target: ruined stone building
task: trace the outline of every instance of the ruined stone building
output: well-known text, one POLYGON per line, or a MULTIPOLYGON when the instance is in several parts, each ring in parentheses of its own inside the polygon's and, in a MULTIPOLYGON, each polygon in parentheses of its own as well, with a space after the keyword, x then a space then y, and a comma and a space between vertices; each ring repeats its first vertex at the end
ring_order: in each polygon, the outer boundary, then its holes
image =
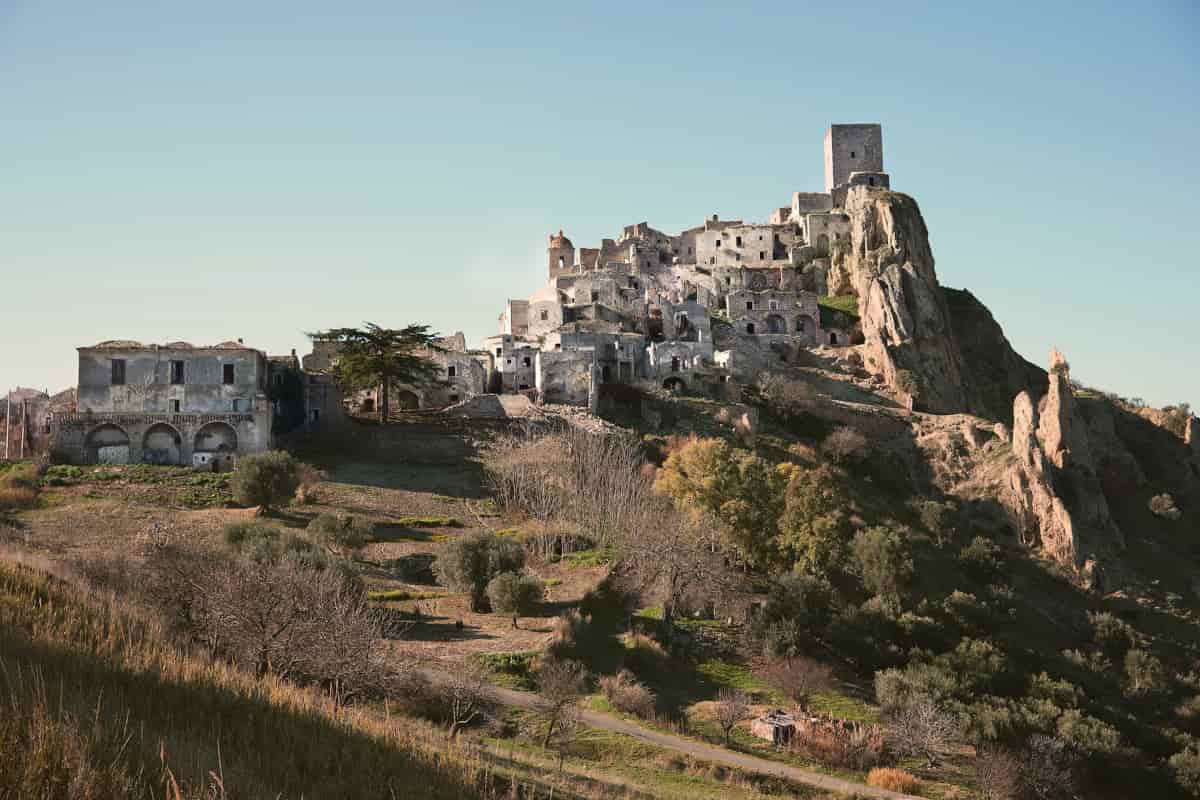
POLYGON ((713 217, 674 236, 642 222, 626 226, 617 239, 603 239, 598 248, 577 248, 562 230, 548 237, 547 284, 526 298, 509 299, 500 315, 500 332, 483 343, 494 364, 489 391, 526 393, 546 403, 593 404, 598 386, 613 383, 665 388, 680 392, 703 390, 725 382, 751 380, 774 358, 786 358, 798 348, 850 344, 845 330, 822 330, 817 297, 827 293, 831 258, 836 248, 849 246, 850 222, 842 207, 852 187, 888 188, 891 180, 883 168, 881 127, 877 124, 831 126, 824 137, 825 192, 794 192, 790 204, 773 209, 764 224, 713 217))
POLYGON ((271 447, 274 406, 267 396, 272 363, 264 353, 244 345, 239 339, 204 348, 180 341, 155 346, 132 341, 113 340, 78 349, 78 393, 75 412, 55 413, 52 420, 54 446, 58 456, 71 463, 92 464, 146 463, 188 465, 214 470, 230 468, 239 455, 264 451, 271 447))

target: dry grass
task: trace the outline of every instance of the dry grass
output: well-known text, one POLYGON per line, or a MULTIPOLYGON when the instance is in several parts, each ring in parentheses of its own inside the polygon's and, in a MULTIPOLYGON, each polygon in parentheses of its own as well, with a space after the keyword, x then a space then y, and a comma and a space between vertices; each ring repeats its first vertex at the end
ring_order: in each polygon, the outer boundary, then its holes
POLYGON ((886 789, 907 794, 912 794, 919 788, 920 782, 915 776, 901 769, 889 767, 873 768, 869 773, 867 779, 867 784, 874 787, 886 789))

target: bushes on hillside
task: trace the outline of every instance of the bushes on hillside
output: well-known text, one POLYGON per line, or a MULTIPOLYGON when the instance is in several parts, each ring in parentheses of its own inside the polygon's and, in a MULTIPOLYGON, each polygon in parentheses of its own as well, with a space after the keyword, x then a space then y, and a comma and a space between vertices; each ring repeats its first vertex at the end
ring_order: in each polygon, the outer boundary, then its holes
POLYGON ((858 573, 867 589, 877 596, 897 600, 912 574, 913 564, 906 551, 903 539, 896 530, 879 525, 860 532, 853 539, 851 548, 858 573))
POLYGON ((283 451, 271 451, 264 453, 245 456, 238 460, 230 483, 235 502, 246 507, 259 506, 261 513, 268 513, 273 506, 285 504, 294 496, 299 483, 298 463, 290 454, 283 451))
POLYGON ((622 670, 615 675, 602 677, 599 682, 602 693, 611 705, 619 711, 645 719, 651 718, 654 714, 655 706, 655 694, 638 681, 632 673, 626 670, 622 670))
POLYGON ((0 513, 25 509, 33 507, 37 503, 38 490, 39 468, 33 464, 19 464, 0 473, 0 513))
POLYGON ((525 554, 520 544, 513 539, 482 531, 463 536, 444 545, 436 558, 433 568, 438 580, 453 591, 469 593, 472 611, 479 612, 487 610, 487 588, 492 579, 504 572, 516 573, 524 566, 525 554))
POLYGON ((374 526, 367 520, 351 515, 339 515, 331 513, 322 513, 309 522, 307 530, 319 544, 332 554, 340 556, 348 556, 358 552, 374 538, 374 526))
POLYGON ((1001 564, 1001 550, 993 541, 981 536, 975 536, 970 543, 959 552, 959 559, 966 571, 976 578, 982 581, 989 581, 999 572, 1001 564))
POLYGON ((889 767, 878 767, 870 770, 867 777, 867 785, 892 791, 908 794, 915 793, 921 782, 913 775, 901 769, 889 767))
POLYGON ((527 615, 533 612, 545 596, 545 586, 537 576, 529 574, 519 575, 513 572, 503 572, 487 583, 486 592, 492 611, 498 613, 517 615, 527 615))

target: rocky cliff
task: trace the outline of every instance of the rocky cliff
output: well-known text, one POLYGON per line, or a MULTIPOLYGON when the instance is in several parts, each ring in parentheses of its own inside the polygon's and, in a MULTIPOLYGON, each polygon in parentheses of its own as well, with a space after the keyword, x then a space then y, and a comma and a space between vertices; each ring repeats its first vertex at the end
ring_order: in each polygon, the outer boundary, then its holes
POLYGON ((829 293, 857 295, 865 344, 863 351, 865 366, 879 375, 895 390, 915 396, 914 407, 937 413, 968 412, 993 419, 1009 421, 1011 398, 1021 390, 1039 392, 1040 371, 1015 353, 986 308, 966 292, 948 292, 939 285, 925 224, 916 201, 902 193, 857 186, 848 193, 845 208, 851 223, 850 245, 837 250, 828 276, 829 293))
POLYGON ((1021 391, 1014 400, 1012 447, 1016 460, 1007 477, 1007 488, 1000 499, 1012 513, 1019 534, 1024 541, 1041 547, 1047 554, 1064 563, 1078 567, 1124 547, 1124 536, 1113 520, 1099 476, 1090 441, 1088 424, 1079 411, 1070 383, 1068 363, 1056 349, 1051 356, 1048 391, 1036 407, 1028 392, 1021 391))

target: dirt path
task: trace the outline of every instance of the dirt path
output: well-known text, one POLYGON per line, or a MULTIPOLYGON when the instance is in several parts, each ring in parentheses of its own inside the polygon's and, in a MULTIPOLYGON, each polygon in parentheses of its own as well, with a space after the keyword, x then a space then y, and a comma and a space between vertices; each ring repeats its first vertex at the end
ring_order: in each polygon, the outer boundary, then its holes
MULTIPOLYGON (((627 735, 667 749, 748 771, 779 777, 825 790, 850 795, 891 800, 923 800, 918 797, 866 785, 733 751, 683 737, 650 729, 612 715, 590 710, 582 710, 581 717, 584 722, 593 727, 627 735)), ((500 704, 533 709, 544 705, 545 701, 536 694, 492 686, 488 688, 491 698, 500 704)), ((430 679, 436 681, 439 677, 433 673, 426 673, 430 679)))

